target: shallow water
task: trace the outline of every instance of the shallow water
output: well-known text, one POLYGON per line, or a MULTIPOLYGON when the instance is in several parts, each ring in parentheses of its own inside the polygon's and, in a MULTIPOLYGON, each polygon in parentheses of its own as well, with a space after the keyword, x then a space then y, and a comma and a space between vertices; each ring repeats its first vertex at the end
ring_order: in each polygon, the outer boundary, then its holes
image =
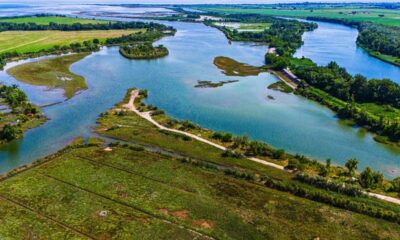
MULTIPOLYGON (((265 73, 255 77, 226 77, 212 64, 215 56, 225 56, 254 65, 261 65, 268 47, 239 43, 229 44, 223 34, 217 30, 200 24, 190 23, 169 23, 178 29, 176 36, 162 39, 159 43, 168 47, 171 53, 168 57, 156 60, 143 61, 129 60, 120 56, 116 47, 105 48, 72 65, 72 71, 85 77, 90 88, 70 100, 57 105, 45 108, 44 113, 52 119, 42 126, 28 132, 23 139, 3 147, 0 152, 0 171, 4 172, 60 149, 75 137, 80 136, 88 137, 99 113, 105 111, 121 100, 128 88, 135 87, 149 89, 149 97, 146 101, 165 110, 167 114, 179 119, 188 119, 210 129, 231 132, 240 135, 245 134, 254 139, 262 140, 274 146, 294 153, 298 152, 322 160, 331 157, 334 164, 344 164, 347 158, 357 157, 360 161, 360 169, 369 166, 382 171, 390 178, 400 172, 390 173, 389 169, 399 171, 400 152, 374 142, 371 135, 360 129, 349 127, 339 122, 331 111, 301 97, 290 94, 286 94, 266 89, 269 84, 278 80, 275 76, 265 73), (225 80, 240 80, 239 82, 228 84, 220 88, 199 89, 194 87, 198 80, 220 81, 225 80), (268 95, 272 95, 276 100, 268 100, 268 95)), ((47 92, 45 89, 18 83, 35 103, 47 103, 55 101, 62 93, 47 92)), ((17 82, 3 72, 0 76, 8 85, 17 82)))

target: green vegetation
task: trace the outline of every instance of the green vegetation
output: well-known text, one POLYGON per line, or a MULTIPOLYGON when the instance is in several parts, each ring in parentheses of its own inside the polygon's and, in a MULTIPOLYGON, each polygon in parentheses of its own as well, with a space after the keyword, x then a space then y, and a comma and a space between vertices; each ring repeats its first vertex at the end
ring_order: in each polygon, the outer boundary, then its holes
POLYGON ((71 31, 12 31, 2 32, 0 35, 0 53, 4 54, 10 52, 21 54, 33 53, 41 51, 52 50, 61 50, 65 46, 69 47, 72 44, 78 44, 82 45, 84 41, 91 41, 97 38, 100 43, 105 43, 105 39, 112 38, 139 32, 144 30, 106 30, 102 31, 96 30, 91 31, 79 31, 75 32, 71 31))
POLYGON ((240 80, 231 80, 215 82, 203 80, 198 80, 198 84, 194 86, 196 87, 194 88, 214 88, 221 87, 226 84, 238 82, 240 80))
POLYGON ((302 66, 294 67, 292 70, 298 77, 302 79, 308 84, 324 91, 331 95, 329 97, 314 90, 304 90, 302 87, 297 91, 301 94, 329 106, 332 109, 338 112, 339 117, 353 119, 360 126, 365 126, 371 131, 387 137, 392 141, 396 143, 400 141, 400 125, 398 111, 400 107, 400 85, 397 84, 387 79, 379 80, 372 79, 368 80, 361 75, 351 76, 344 68, 340 68, 336 63, 332 62, 325 67, 316 66, 302 66), (338 101, 333 99, 338 97, 338 101))
POLYGON ((285 4, 265 6, 256 5, 258 7, 246 6, 228 6, 214 7, 204 6, 198 7, 199 9, 215 13, 238 14, 238 13, 245 14, 258 14, 272 16, 278 16, 302 18, 313 17, 321 17, 335 19, 344 19, 354 21, 366 21, 389 26, 400 26, 400 14, 398 10, 394 9, 372 8, 369 6, 361 7, 363 6, 354 7, 341 5, 337 6, 333 4, 328 5, 326 4, 311 4, 285 4))
POLYGON ((229 40, 238 41, 249 41, 266 43, 271 47, 276 48, 276 52, 280 55, 290 55, 294 53, 296 49, 302 45, 302 34, 307 31, 311 31, 317 27, 317 24, 306 23, 290 20, 275 18, 260 15, 250 14, 237 14, 221 15, 217 14, 218 17, 223 17, 224 21, 214 22, 209 20, 204 23, 217 28, 223 32, 229 40), (248 23, 252 24, 259 23, 265 25, 269 27, 261 31, 246 31, 240 30, 241 24, 246 24, 248 23), (238 28, 232 28, 231 25, 227 25, 223 22, 237 22, 238 28))
MULTIPOLYGON (((400 211, 398 207, 363 195, 350 196, 350 186, 345 188, 332 184, 315 184, 310 181, 300 181, 296 175, 241 158, 223 156, 224 152, 203 143, 161 131, 134 113, 123 110, 120 103, 113 109, 101 115, 97 132, 113 138, 124 140, 124 144, 112 143, 105 149, 97 140, 85 145, 80 141, 55 154, 9 173, 0 182, 0 219, 6 223, 0 225, 0 237, 23 238, 27 234, 35 238, 58 236, 68 239, 89 238, 123 239, 128 238, 153 239, 161 238, 186 239, 205 239, 209 237, 217 239, 284 239, 299 236, 305 239, 315 238, 378 239, 397 239, 400 235, 397 222, 400 211), (162 153, 158 152, 154 147, 161 147, 162 153), (345 211, 339 208, 349 209, 356 212, 345 211), (34 221, 26 227, 26 221, 34 221)), ((215 134, 226 141, 245 142, 236 140, 230 134, 215 134)), ((195 125, 183 121, 186 128, 197 129, 195 125)), ((147 95, 145 91, 141 91, 141 99, 147 95)))
POLYGON ((25 93, 15 85, 9 86, 2 85, 0 88, 0 105, 2 109, 0 111, 0 143, 8 142, 18 138, 22 137, 23 132, 31 128, 37 127, 46 121, 46 119, 40 112, 39 108, 30 103, 25 93))
POLYGON ((227 15, 240 14, 244 15, 255 14, 262 16, 276 16, 285 17, 306 18, 312 20, 316 20, 332 22, 343 24, 358 28, 359 32, 357 43, 362 47, 366 49, 369 54, 382 60, 396 65, 400 65, 400 44, 398 40, 400 36, 400 14, 398 10, 398 5, 373 5, 369 4, 353 5, 327 4, 290 4, 250 7, 252 6, 235 6, 225 7, 227 6, 218 7, 200 6, 201 9, 219 15, 223 14, 227 15))
POLYGON ((272 24, 273 23, 247 23, 229 22, 215 22, 214 25, 221 27, 225 27, 232 31, 237 30, 235 31, 242 32, 261 32, 265 30, 269 29, 272 24))
POLYGON ((89 19, 76 18, 61 16, 38 15, 35 16, 19 17, 6 17, 0 18, 0 23, 5 23, 3 22, 19 24, 26 23, 34 23, 40 25, 47 25, 51 23, 62 24, 66 24, 70 25, 75 23, 86 24, 99 24, 108 23, 108 21, 89 19))
POLYGON ((70 72, 70 66, 88 55, 87 53, 82 53, 78 54, 75 54, 59 57, 41 60, 40 61, 23 64, 9 69, 7 72, 19 81, 27 83, 32 85, 45 86, 51 89, 55 88, 64 89, 64 96, 69 99, 74 96, 77 92, 82 91, 87 89, 87 86, 83 77, 70 72))
POLYGON ((153 47, 152 43, 151 42, 147 42, 143 44, 122 45, 119 50, 120 54, 127 58, 132 59, 152 59, 161 58, 167 56, 169 53, 168 49, 162 45, 156 46, 158 47, 153 47))
POLYGON ((279 91, 286 93, 292 93, 294 91, 292 87, 288 86, 287 84, 282 81, 278 81, 278 82, 273 83, 267 87, 269 88, 267 89, 271 89, 279 91))
POLYGON ((266 187, 244 173, 238 174, 237 170, 188 158, 172 157, 145 150, 131 145, 111 144, 110 152, 96 145, 75 145, 38 162, 27 171, 11 175, 0 183, 0 203, 1 219, 6 221, 0 227, 1 237, 22 238, 27 234, 36 238, 54 236, 61 236, 67 239, 94 238, 123 239, 128 238, 153 239, 163 238, 184 239, 206 239, 210 237, 218 239, 284 239, 293 236, 301 236, 306 239, 318 236, 322 238, 333 238, 342 236, 348 239, 371 238, 397 238, 400 233, 396 224, 355 213, 351 213, 266 187), (33 222, 27 226, 23 224, 29 220, 33 222))
POLYGON ((49 22, 47 25, 34 23, 39 17, 29 17, 34 21, 30 23, 29 18, 20 18, 24 21, 28 21, 23 23, 7 22, 12 18, 3 18, 4 22, 0 22, 0 31, 3 31, 0 37, 0 68, 4 67, 7 61, 22 58, 53 54, 57 54, 71 52, 88 52, 97 51, 100 45, 109 45, 134 42, 141 39, 156 39, 168 34, 175 34, 175 29, 161 24, 138 22, 109 22, 101 21, 97 23, 78 22, 74 24, 49 22), (145 33, 139 36, 143 31, 145 33))
POLYGON ((214 59, 214 65, 218 67, 225 75, 230 76, 256 76, 265 71, 265 70, 259 67, 250 66, 250 65, 243 63, 238 62, 233 59, 226 57, 219 56, 214 59))

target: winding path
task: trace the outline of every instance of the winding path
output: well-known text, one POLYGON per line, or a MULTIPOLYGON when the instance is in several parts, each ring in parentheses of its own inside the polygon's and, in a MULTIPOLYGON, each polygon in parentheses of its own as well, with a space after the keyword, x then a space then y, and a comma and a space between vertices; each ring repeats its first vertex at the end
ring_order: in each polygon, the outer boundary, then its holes
MULTIPOLYGON (((221 145, 215 143, 203 138, 193 134, 175 129, 165 127, 154 120, 151 116, 151 112, 141 112, 137 110, 134 104, 135 100, 139 94, 139 90, 131 90, 131 96, 128 103, 122 106, 135 113, 144 119, 145 119, 160 129, 184 135, 190 137, 199 141, 215 147, 224 151, 228 149, 221 145)), ((366 195, 380 199, 389 202, 400 205, 400 199, 395 198, 375 193, 368 192, 364 192, 366 195)), ((258 158, 250 157, 249 160, 265 165, 273 167, 282 170, 286 170, 283 166, 266 161, 258 158)))
MULTIPOLYGON (((135 99, 139 95, 139 91, 137 90, 132 90, 131 95, 131 96, 128 103, 124 105, 124 107, 136 113, 136 114, 150 122, 158 128, 162 130, 164 130, 184 135, 190 137, 199 141, 215 147, 219 149, 224 151, 228 149, 227 148, 221 145, 215 143, 203 138, 196 135, 175 129, 165 127, 154 120, 151 116, 151 112, 141 112, 137 110, 134 104, 135 99)), ((284 167, 280 165, 276 164, 263 160, 255 158, 247 158, 249 159, 256 162, 269 166, 283 170, 284 170, 284 167)))

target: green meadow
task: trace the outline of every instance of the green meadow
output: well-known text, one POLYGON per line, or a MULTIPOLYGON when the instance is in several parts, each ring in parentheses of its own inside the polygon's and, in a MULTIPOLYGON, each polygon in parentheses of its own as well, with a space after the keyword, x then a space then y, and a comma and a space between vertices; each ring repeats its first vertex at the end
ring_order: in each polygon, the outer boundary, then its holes
POLYGON ((400 26, 400 12, 395 10, 378 9, 358 8, 341 8, 317 9, 302 9, 276 8, 266 7, 254 8, 248 7, 244 8, 224 7, 202 7, 198 9, 209 11, 211 12, 228 13, 238 13, 257 14, 261 14, 273 16, 279 16, 303 18, 310 17, 321 17, 341 19, 345 19, 357 21, 367 21, 379 24, 393 26, 400 26))
POLYGON ((35 23, 39 25, 48 25, 49 23, 68 24, 80 23, 83 24, 89 24, 104 23, 108 21, 98 20, 89 19, 75 18, 68 17, 54 16, 39 16, 37 17, 33 16, 29 16, 27 17, 5 18, 0 18, 0 22, 10 22, 19 24, 22 23, 35 23))

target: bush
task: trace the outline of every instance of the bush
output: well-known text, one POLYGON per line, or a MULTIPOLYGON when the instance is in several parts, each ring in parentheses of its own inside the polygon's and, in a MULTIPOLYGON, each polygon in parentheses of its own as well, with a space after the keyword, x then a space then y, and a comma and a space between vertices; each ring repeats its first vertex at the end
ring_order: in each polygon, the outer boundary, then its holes
POLYGON ((360 185, 364 187, 365 188, 369 188, 374 189, 382 185, 383 179, 383 174, 379 172, 376 172, 372 170, 368 166, 360 175, 360 180, 359 178, 360 184, 360 185))
POLYGON ((283 159, 285 155, 285 151, 282 149, 278 149, 276 150, 272 150, 272 158, 277 159, 283 159))

